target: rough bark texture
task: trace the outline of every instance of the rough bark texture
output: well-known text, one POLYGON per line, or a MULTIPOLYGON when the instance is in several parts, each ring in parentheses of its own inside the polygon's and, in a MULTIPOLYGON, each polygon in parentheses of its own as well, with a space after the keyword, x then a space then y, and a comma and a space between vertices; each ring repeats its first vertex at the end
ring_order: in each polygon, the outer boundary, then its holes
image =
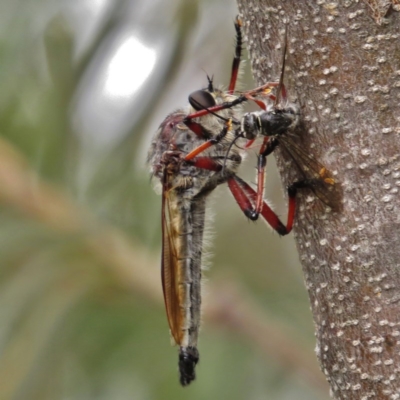
MULTIPOLYGON (((314 154, 335 176, 343 191, 343 206, 340 212, 327 212, 307 195, 300 197, 295 233, 315 323, 318 357, 335 399, 400 399, 400 220, 399 215, 400 157, 400 14, 391 6, 384 17, 372 9, 373 2, 351 0, 332 2, 321 0, 306 1, 290 0, 237 0, 257 85, 279 77, 283 35, 287 22, 289 47, 286 80, 289 96, 300 104, 304 131, 299 132, 304 148, 314 154)), ((278 154, 284 185, 293 180, 293 168, 288 168, 285 160, 278 154)))

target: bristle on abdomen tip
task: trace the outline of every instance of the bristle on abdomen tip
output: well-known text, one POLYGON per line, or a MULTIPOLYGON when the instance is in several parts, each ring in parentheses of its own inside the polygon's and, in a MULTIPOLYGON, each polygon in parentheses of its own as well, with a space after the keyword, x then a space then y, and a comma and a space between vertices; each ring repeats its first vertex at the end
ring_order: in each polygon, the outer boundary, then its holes
POLYGON ((180 382, 182 386, 186 386, 190 384, 196 378, 195 371, 195 367, 199 360, 199 353, 196 347, 181 347, 179 354, 179 362, 180 382))

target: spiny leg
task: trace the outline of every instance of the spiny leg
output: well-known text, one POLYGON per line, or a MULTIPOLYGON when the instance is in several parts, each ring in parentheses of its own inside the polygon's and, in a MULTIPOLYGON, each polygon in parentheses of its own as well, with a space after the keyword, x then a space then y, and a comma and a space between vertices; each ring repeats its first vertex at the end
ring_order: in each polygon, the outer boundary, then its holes
POLYGON ((273 152, 279 143, 278 141, 269 137, 265 137, 259 153, 257 167, 257 191, 255 191, 245 182, 239 179, 238 181, 229 186, 235 198, 247 217, 252 220, 257 220, 260 214, 269 224, 273 228, 281 235, 286 235, 292 230, 294 222, 296 207, 296 198, 298 189, 312 188, 322 182, 334 185, 334 180, 326 176, 326 170, 323 168, 320 172, 320 178, 299 180, 291 184, 287 187, 288 199, 288 213, 286 226, 283 225, 275 213, 264 201, 265 172, 267 163, 267 156, 273 152), (232 187, 237 190, 241 190, 242 194, 247 197, 247 202, 233 192, 232 187), (254 206, 249 202, 249 198, 253 202, 254 206))
POLYGON ((209 157, 197 157, 193 159, 186 162, 190 163, 189 164, 194 166, 197 168, 218 172, 222 169, 222 165, 221 165, 211 158, 209 157))
POLYGON ((232 126, 232 121, 228 120, 225 125, 224 127, 219 134, 212 138, 208 140, 193 150, 185 156, 185 161, 188 161, 192 159, 207 149, 214 145, 219 143, 226 135, 231 128, 232 126))
POLYGON ((284 85, 284 78, 286 59, 287 46, 288 38, 287 40, 288 33, 287 24, 285 30, 284 46, 282 54, 281 71, 277 93, 276 98, 274 104, 275 108, 283 99, 283 103, 287 101, 287 93, 286 89, 284 85))
MULTIPOLYGON (((267 156, 271 154, 279 144, 278 140, 269 136, 265 136, 259 152, 257 166, 257 188, 255 206, 252 212, 249 212, 249 219, 256 220, 263 209, 265 180, 265 174, 267 162, 267 156)), ((312 186, 309 181, 302 181, 296 182, 288 187, 288 197, 289 201, 288 210, 288 217, 286 227, 287 233, 291 231, 293 226, 295 214, 296 203, 295 199, 298 188, 308 187, 312 186)), ((324 171, 320 171, 321 178, 324 178, 324 171)))
MULTIPOLYGON (((257 193, 255 201, 255 206, 251 212, 249 210, 249 218, 253 220, 257 219, 262 210, 263 204, 265 184, 265 174, 267 162, 267 156, 272 153, 275 149, 279 142, 275 139, 273 139, 269 136, 264 136, 263 142, 260 148, 257 165, 257 193)), ((255 139, 248 141, 252 143, 255 139)))
MULTIPOLYGON (((244 181, 235 175, 228 180, 228 185, 231 192, 242 211, 250 219, 257 219, 258 215, 254 218, 254 209, 253 205, 257 197, 257 192, 253 189, 244 181)), ((264 200, 260 214, 271 227, 280 235, 286 235, 292 230, 293 221, 288 220, 288 222, 286 226, 282 223, 276 214, 264 200)))
POLYGON ((260 213, 262 209, 264 197, 265 183, 265 174, 267 162, 267 156, 273 152, 278 143, 276 140, 270 140, 270 137, 266 136, 263 140, 260 150, 258 158, 257 167, 257 195, 255 208, 253 217, 256 219, 260 213))
POLYGON ((241 59, 242 47, 242 38, 241 25, 242 27, 241 21, 238 16, 237 18, 236 16, 235 26, 236 34, 236 38, 235 55, 232 64, 230 83, 228 89, 228 93, 231 94, 234 92, 236 84, 241 59))

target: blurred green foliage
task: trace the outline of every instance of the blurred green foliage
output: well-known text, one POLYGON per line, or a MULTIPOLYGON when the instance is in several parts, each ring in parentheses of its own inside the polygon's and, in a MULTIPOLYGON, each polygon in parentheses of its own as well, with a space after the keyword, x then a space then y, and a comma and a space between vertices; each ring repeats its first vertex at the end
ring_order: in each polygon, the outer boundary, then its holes
MULTIPOLYGON (((296 368, 268 356, 252 339, 224 324, 206 322, 201 333, 198 378, 188 389, 178 386, 176 349, 169 345, 168 329, 161 298, 158 260, 160 249, 160 198, 153 193, 147 170, 142 166, 147 143, 160 119, 155 113, 167 101, 165 97, 188 61, 185 52, 191 47, 198 58, 220 54, 221 71, 229 71, 235 7, 229 0, 215 2, 173 1, 176 12, 172 21, 176 33, 171 58, 161 61, 163 74, 157 90, 150 90, 151 81, 146 83, 151 96, 144 101, 149 105, 116 144, 94 151, 73 122, 78 94, 90 89, 83 82, 104 45, 118 29, 130 23, 124 12, 129 9, 129 1, 118 1, 111 6, 82 52, 76 52, 80 32, 68 17, 69 7, 76 13, 89 2, 35 1, 28 2, 1 0, 0 55, 0 286, 0 399, 64 399, 242 399, 322 399, 318 386, 311 388, 296 368), (127 260, 118 249, 120 236, 134 244, 127 260), (201 21, 212 27, 201 43, 193 39, 201 21), (156 291, 139 285, 142 274, 154 280, 156 291), (139 263, 138 268, 123 272, 119 264, 139 263), (209 7, 219 7, 220 12, 211 12, 209 7), (115 238, 115 246, 107 238, 115 238)), ((279 320, 284 332, 312 360, 313 335, 312 322, 293 243, 268 231, 263 224, 249 224, 223 189, 213 203, 216 225, 212 245, 215 250, 214 267, 207 273, 210 283, 240 282, 240 286, 264 314, 258 316, 268 324, 279 320)), ((276 203, 282 200, 278 181, 272 177, 267 191, 276 193, 276 203)), ((249 167, 242 173, 252 180, 253 167, 249 160, 249 167)), ((169 4, 160 2, 160 16, 169 4)))

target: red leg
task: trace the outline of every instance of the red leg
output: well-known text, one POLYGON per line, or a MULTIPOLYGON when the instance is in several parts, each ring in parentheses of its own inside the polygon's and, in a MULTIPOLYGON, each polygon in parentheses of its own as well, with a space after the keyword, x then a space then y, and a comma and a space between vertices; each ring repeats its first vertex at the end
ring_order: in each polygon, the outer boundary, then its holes
POLYGON ((296 194, 290 193, 290 191, 288 188, 288 195, 289 193, 288 200, 288 213, 286 229, 290 232, 292 230, 295 216, 296 204, 296 194))
POLYGON ((212 139, 205 142, 201 145, 192 150, 192 151, 185 156, 185 161, 187 161, 191 160, 201 153, 216 143, 212 140, 212 139))
MULTIPOLYGON (((266 105, 264 101, 256 99, 254 96, 250 95, 246 95, 247 99, 255 102, 261 109, 265 111, 266 109, 266 105)), ((266 92, 265 91, 264 95, 268 94, 268 96, 272 101, 276 101, 277 97, 275 95, 269 94, 266 92)))
MULTIPOLYGON (((254 220, 258 218, 258 214, 255 216, 253 204, 256 202, 257 196, 257 192, 241 179, 235 175, 228 180, 228 185, 236 201, 241 209, 248 218, 254 220)), ((286 235, 292 230, 295 213, 295 203, 296 187, 289 196, 289 206, 288 219, 285 227, 276 214, 264 200, 263 202, 261 211, 261 215, 270 226, 280 235, 286 235)))
POLYGON ((247 149, 251 147, 251 146, 255 141, 257 139, 250 139, 252 140, 248 140, 248 141, 245 145, 244 147, 247 149))
POLYGON ((267 162, 267 156, 272 153, 278 144, 278 141, 272 139, 268 136, 265 136, 261 145, 258 157, 257 170, 257 191, 253 213, 250 217, 252 219, 257 219, 258 215, 262 212, 264 195, 265 181, 265 173, 267 162))
POLYGON ((243 213, 249 218, 251 219, 250 212, 251 214, 253 210, 253 206, 249 198, 245 192, 242 187, 240 177, 239 179, 235 174, 232 178, 228 179, 228 186, 231 192, 243 213))
POLYGON ((211 158, 207 157, 198 157, 188 161, 190 164, 198 168, 217 172, 221 170, 222 168, 223 167, 211 158))
POLYGON ((228 120, 228 121, 220 133, 216 136, 208 140, 193 150, 185 156, 185 161, 188 161, 196 157, 196 156, 212 146, 218 143, 225 137, 227 133, 231 128, 232 127, 231 120, 228 120))
MULTIPOLYGON (((248 99, 254 101, 261 109, 265 111, 266 110, 266 106, 264 102, 261 100, 259 100, 251 96, 249 96, 248 99)), ((271 95, 271 99, 275 98, 275 96, 271 95)))

